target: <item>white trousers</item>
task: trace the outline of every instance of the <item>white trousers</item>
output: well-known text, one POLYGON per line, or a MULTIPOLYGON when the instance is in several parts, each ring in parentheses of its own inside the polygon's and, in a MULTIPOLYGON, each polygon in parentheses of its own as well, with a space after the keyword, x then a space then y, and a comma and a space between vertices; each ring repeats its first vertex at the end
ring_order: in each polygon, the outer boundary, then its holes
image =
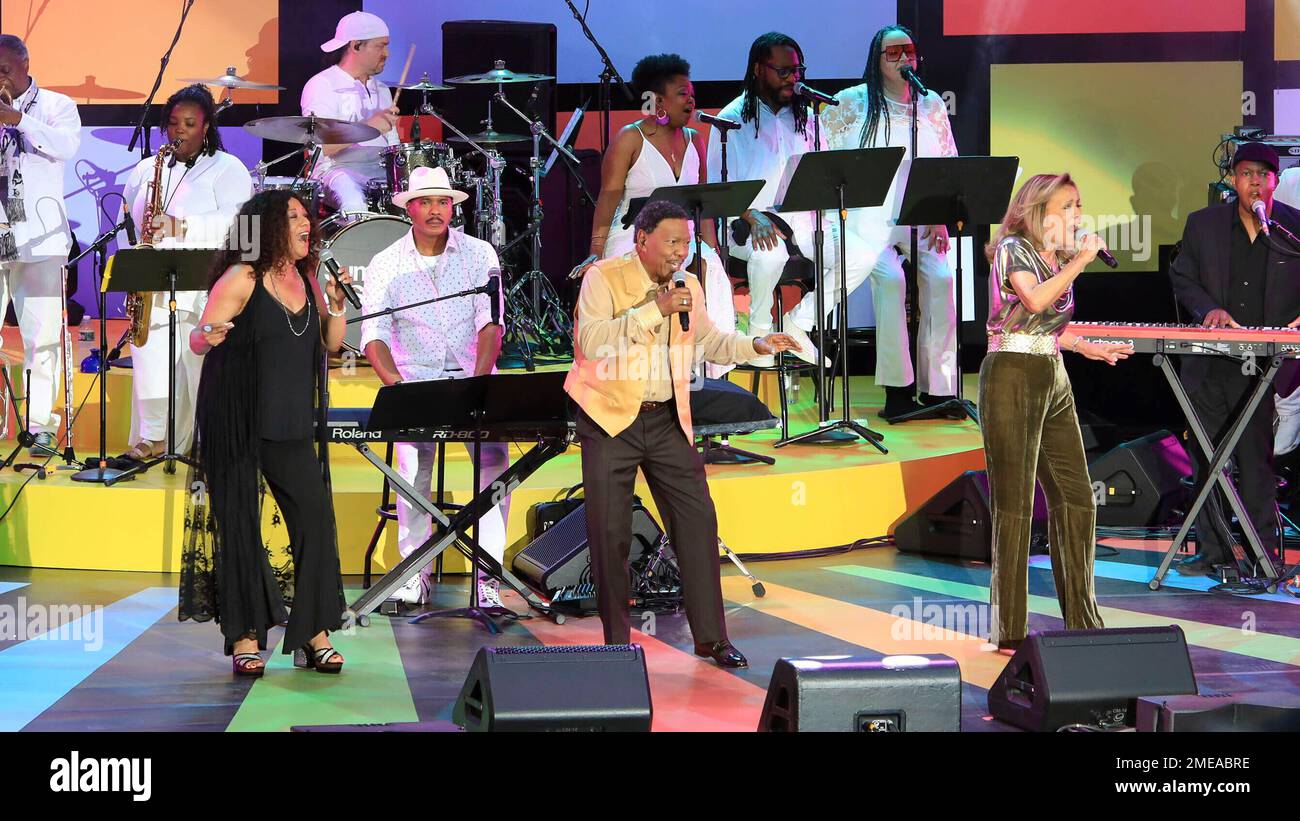
MULTIPOLYGON (((790 256, 783 241, 774 250, 754 249, 750 243, 729 245, 729 255, 746 261, 750 291, 749 336, 760 336, 771 332, 774 291, 790 256)), ((868 276, 875 262, 875 252, 854 234, 849 233, 846 240, 847 276, 847 291, 851 294, 868 276)), ((828 223, 825 227, 823 263, 825 270, 823 306, 828 316, 837 306, 840 294, 838 243, 833 238, 831 228, 828 223)), ((817 325, 816 292, 809 292, 790 313, 792 319, 803 331, 810 331, 817 325)), ((813 230, 811 225, 794 224, 794 242, 810 261, 814 255, 813 230)))
MULTIPOLYGON (((397 443, 395 447, 396 471, 420 493, 431 499, 436 465, 437 444, 432 443, 397 443)), ((429 539, 433 531, 433 520, 398 494, 397 501, 399 554, 404 558, 429 539)), ((479 543, 482 550, 499 562, 503 561, 506 544, 506 529, 510 500, 509 495, 505 495, 502 501, 479 519, 479 543)), ((490 487, 509 465, 509 447, 507 443, 485 443, 480 444, 481 468, 479 490, 490 487)), ((475 446, 471 443, 463 443, 472 460, 475 446)))
POLYGON ((323 188, 323 196, 327 205, 339 211, 352 212, 365 212, 370 210, 365 194, 366 184, 374 178, 369 174, 347 167, 335 167, 325 172, 320 178, 323 188))
POLYGON ((906 283, 902 263, 910 251, 908 246, 886 245, 871 272, 872 299, 876 317, 877 360, 876 383, 883 386, 903 387, 916 382, 918 390, 938 396, 955 395, 957 386, 955 288, 954 274, 945 257, 921 247, 918 267, 918 300, 920 309, 918 331, 918 373, 914 373, 909 348, 909 337, 906 319, 906 283))
POLYGON ((132 413, 129 442, 133 445, 145 439, 154 442, 165 441, 167 436, 168 386, 169 368, 175 368, 175 434, 176 452, 185 453, 189 449, 194 430, 196 399, 203 359, 191 351, 188 338, 201 316, 202 305, 197 306, 198 312, 177 309, 176 357, 169 362, 169 336, 166 294, 157 293, 151 309, 149 338, 143 347, 130 346, 132 361, 132 413))
POLYGON ((31 433, 57 432, 61 419, 52 412, 62 387, 61 333, 63 329, 61 278, 63 273, 64 258, 49 258, 31 262, 12 262, 0 264, 0 322, 11 298, 14 304, 24 348, 23 371, 14 378, 14 389, 17 395, 27 395, 27 403, 21 408, 31 416, 29 429, 31 433), (31 372, 29 393, 24 385, 27 370, 31 372))

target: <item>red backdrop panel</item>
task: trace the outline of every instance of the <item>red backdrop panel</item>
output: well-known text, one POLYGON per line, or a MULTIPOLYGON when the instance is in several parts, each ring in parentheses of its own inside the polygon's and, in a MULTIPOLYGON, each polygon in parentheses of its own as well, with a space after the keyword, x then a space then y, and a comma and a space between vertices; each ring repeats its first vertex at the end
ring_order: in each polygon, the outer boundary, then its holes
POLYGON ((944 4, 944 35, 1002 35, 1243 31, 1245 19, 1245 0, 1092 0, 1083 4, 1076 0, 947 0, 944 4))

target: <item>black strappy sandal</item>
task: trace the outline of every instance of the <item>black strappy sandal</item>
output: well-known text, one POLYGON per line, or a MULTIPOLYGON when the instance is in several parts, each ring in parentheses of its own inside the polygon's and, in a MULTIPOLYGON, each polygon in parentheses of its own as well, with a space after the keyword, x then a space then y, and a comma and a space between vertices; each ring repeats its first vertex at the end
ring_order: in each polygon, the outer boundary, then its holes
POLYGON ((294 651, 294 666, 305 669, 314 668, 318 673, 336 674, 341 671, 343 664, 343 657, 332 646, 318 649, 314 649, 308 644, 294 651))
POLYGON ((258 653, 239 653, 232 656, 233 673, 237 677, 261 678, 265 671, 265 664, 258 653))

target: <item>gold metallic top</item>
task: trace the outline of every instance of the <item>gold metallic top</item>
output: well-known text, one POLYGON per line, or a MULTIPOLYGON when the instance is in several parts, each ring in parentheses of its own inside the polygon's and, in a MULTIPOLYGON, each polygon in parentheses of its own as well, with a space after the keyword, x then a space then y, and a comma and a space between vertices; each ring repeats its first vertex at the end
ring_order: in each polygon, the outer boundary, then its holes
POLYGON ((1014 333, 1059 336, 1071 320, 1074 309, 1073 286, 1054 303, 1037 314, 1030 311, 1022 304, 1010 281, 1010 275, 1017 271, 1026 271, 1034 275, 1040 284, 1056 274, 1026 238, 1012 235, 1001 240, 995 250, 990 276, 990 309, 987 332, 990 336, 1014 333))

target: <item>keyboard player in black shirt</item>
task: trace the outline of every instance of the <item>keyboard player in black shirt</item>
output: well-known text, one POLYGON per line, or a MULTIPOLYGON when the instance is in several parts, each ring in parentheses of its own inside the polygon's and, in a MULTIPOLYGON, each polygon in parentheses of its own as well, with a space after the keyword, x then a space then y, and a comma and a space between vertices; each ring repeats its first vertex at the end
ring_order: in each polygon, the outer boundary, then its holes
MULTIPOLYGON (((1195 322, 1208 327, 1300 327, 1300 247, 1292 246, 1279 231, 1268 237, 1254 209, 1258 201, 1268 217, 1300 235, 1300 211, 1273 200, 1278 181, 1279 161, 1274 149, 1261 143, 1245 143, 1234 153, 1231 180, 1238 196, 1235 202, 1211 206, 1188 215, 1180 252, 1170 268, 1175 297, 1195 322)), ((1278 558, 1281 541, 1273 466, 1273 401, 1264 401, 1247 424, 1233 454, 1238 471, 1237 490, 1266 550, 1278 558)), ((1212 356, 1187 356, 1181 363, 1180 374, 1193 406, 1215 444, 1225 436, 1247 398, 1258 371, 1242 361, 1212 356)), ((1196 520, 1197 553, 1177 566, 1183 575, 1211 574, 1215 566, 1233 562, 1227 503, 1216 489, 1196 520)), ((1286 396, 1296 384, 1296 362, 1286 362, 1275 379, 1275 390, 1286 396)), ((1199 447, 1191 446, 1199 480, 1205 476, 1209 466, 1199 447)))

